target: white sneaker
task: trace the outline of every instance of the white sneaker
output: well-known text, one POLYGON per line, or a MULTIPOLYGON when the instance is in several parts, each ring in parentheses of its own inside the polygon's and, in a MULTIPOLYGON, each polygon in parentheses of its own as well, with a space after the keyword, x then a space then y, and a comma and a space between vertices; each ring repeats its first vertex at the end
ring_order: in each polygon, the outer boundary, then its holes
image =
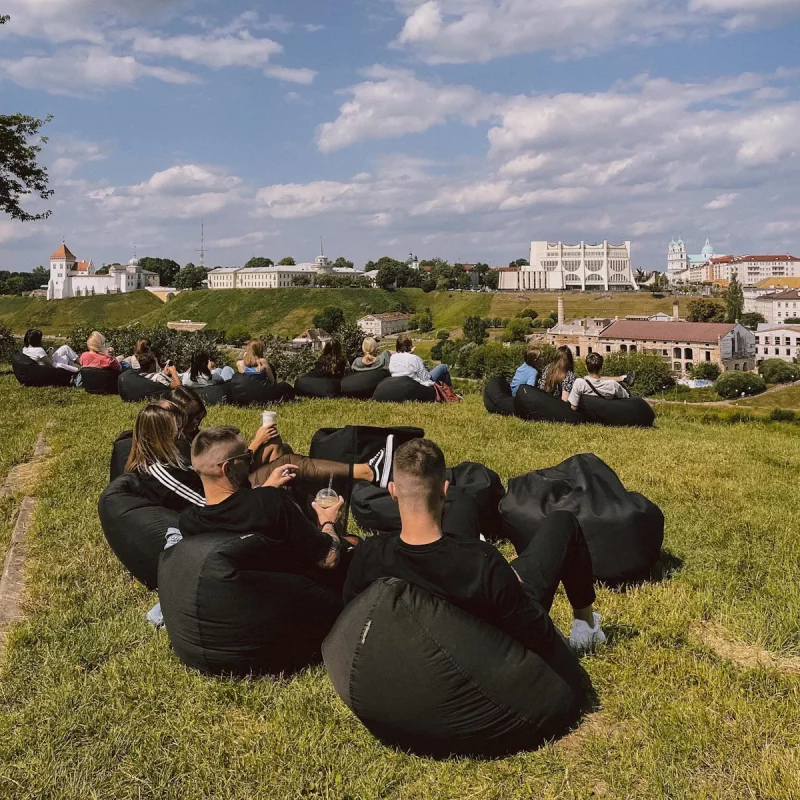
POLYGON ((579 651, 589 650, 595 646, 606 642, 606 637, 600 626, 602 618, 599 613, 593 612, 594 627, 590 627, 587 622, 577 619, 573 620, 569 641, 572 648, 579 651))
POLYGON ((387 488, 391 475, 393 458, 394 442, 394 435, 390 434, 387 438, 386 445, 367 462, 373 472, 373 482, 381 488, 387 488))

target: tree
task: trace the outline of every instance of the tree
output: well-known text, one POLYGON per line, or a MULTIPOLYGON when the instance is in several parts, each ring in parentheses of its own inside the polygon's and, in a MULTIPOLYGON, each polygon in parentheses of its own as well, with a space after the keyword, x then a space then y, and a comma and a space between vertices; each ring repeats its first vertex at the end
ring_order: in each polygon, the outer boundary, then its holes
POLYGON ((281 259, 278 263, 279 266, 296 266, 295 258, 288 256, 281 259))
POLYGON ((437 340, 442 341, 449 339, 450 331, 445 329, 442 329, 437 332, 436 336, 437 340))
POLYGON ((527 308, 522 310, 515 315, 518 318, 529 318, 534 321, 539 316, 537 311, 531 308, 527 308))
POLYGON ((274 262, 269 258, 261 256, 254 256, 244 264, 244 268, 248 269, 255 268, 265 268, 274 266, 274 262))
POLYGON ((475 316, 469 316, 465 318, 463 326, 463 335, 466 342, 473 342, 481 346, 488 337, 486 323, 482 318, 475 316))
POLYGON ((496 270, 492 270, 487 273, 483 278, 483 283, 488 289, 496 291, 499 286, 499 274, 496 270))
POLYGON ((334 261, 333 268, 354 268, 354 263, 341 256, 334 261))
POLYGON ((333 306, 326 306, 321 311, 314 315, 312 322, 314 327, 323 329, 332 334, 337 332, 339 328, 343 326, 345 322, 345 316, 344 312, 341 308, 333 306))
POLYGON ((161 286, 169 287, 173 285, 181 269, 179 264, 175 261, 171 259, 152 257, 145 257, 140 260, 140 265, 143 269, 155 272, 159 275, 161 286))
MULTIPOLYGON (((796 317, 792 317, 784 320, 785 323, 790 324, 800 324, 800 318, 796 317)), ((763 317, 762 320, 763 322, 763 317)))
MULTIPOLYGON (((757 328, 758 324, 765 323, 766 321, 763 315, 757 312, 746 312, 741 314, 740 321, 743 326, 749 329, 753 329, 757 328)), ((786 320, 788 323, 790 320, 786 320)))
POLYGON ((418 329, 422 332, 428 332, 434 329, 433 320, 431 312, 427 307, 424 311, 414 316, 409 323, 415 326, 413 329, 418 329))
POLYGON ((725 307, 707 298, 698 298, 691 301, 688 306, 687 320, 691 322, 724 322, 726 315, 725 307))
POLYGON ((39 134, 40 129, 52 120, 51 114, 44 119, 18 114, 0 116, 0 208, 13 219, 24 221, 34 221, 44 219, 50 216, 50 210, 35 214, 25 211, 20 204, 20 199, 24 196, 34 194, 45 200, 53 196, 53 190, 48 188, 49 177, 46 169, 37 165, 36 160, 42 145, 47 142, 47 137, 42 136, 32 143, 29 141, 39 134))
POLYGON ((449 290, 449 282, 445 279, 440 279, 436 284, 436 290, 441 292, 449 290))
POLYGON ((744 297, 742 287, 737 278, 736 274, 733 274, 728 287, 724 295, 726 307, 726 321, 731 323, 739 321, 744 309, 744 297))
POLYGON ((466 273, 462 273, 457 276, 457 284, 459 288, 464 289, 468 288, 471 284, 471 279, 466 273))
POLYGON ((32 290, 40 287, 40 286, 48 284, 50 279, 50 270, 42 266, 38 266, 32 270, 30 281, 32 290))
POLYGON ((691 375, 692 379, 701 380, 716 381, 721 373, 721 369, 719 365, 713 362, 708 362, 702 361, 692 366, 691 375))
POLYGON ((308 286, 311 284, 311 280, 309 276, 301 275, 297 275, 292 277, 292 286, 308 286))
POLYGON ((502 335, 503 341, 510 342, 524 342, 531 329, 530 322, 526 319, 517 319, 510 320, 502 335))
POLYGON ((529 266, 529 262, 526 258, 521 258, 514 261, 511 261, 508 266, 514 268, 512 267, 516 267, 529 266))
POLYGON ((109 274, 109 267, 108 265, 104 265, 96 271, 97 276, 98 275, 105 275, 109 274))
POLYGON ((206 267, 197 266, 190 262, 185 265, 180 271, 175 282, 175 288, 183 290, 195 290, 201 288, 203 281, 205 281, 209 271, 206 267))

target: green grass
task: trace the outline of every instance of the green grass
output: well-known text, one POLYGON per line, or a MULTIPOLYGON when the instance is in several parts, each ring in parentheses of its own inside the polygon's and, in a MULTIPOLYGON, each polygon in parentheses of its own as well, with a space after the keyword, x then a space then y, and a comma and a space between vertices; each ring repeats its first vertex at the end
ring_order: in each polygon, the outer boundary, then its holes
POLYGON ((800 411, 800 386, 791 386, 779 391, 766 393, 750 398, 737 401, 737 405, 749 408, 766 410, 779 409, 787 409, 800 411))
MULTIPOLYGON (((800 511, 796 489, 800 466, 800 426, 786 424, 706 425, 681 416, 681 406, 666 407, 655 430, 621 430, 528 423, 486 415, 478 396, 449 406, 381 406, 342 401, 305 402, 279 409, 283 436, 303 453, 316 428, 358 422, 419 425, 443 446, 451 464, 466 459, 482 461, 506 477, 554 464, 578 452, 594 452, 609 463, 629 488, 643 493, 662 506, 666 517, 665 549, 684 563, 672 578, 620 593, 600 589, 598 604, 612 643, 584 661, 599 696, 600 716, 567 740, 534 752, 496 761, 457 760, 438 762, 408 756, 379 745, 340 703, 321 667, 289 679, 211 680, 186 670, 170 652, 166 636, 147 627, 143 616, 155 597, 128 578, 104 541, 96 513, 97 498, 105 484, 111 443, 119 430, 130 426, 138 408, 76 390, 23 390, 8 376, 0 378, 5 412, 33 429, 48 422, 53 456, 39 492, 28 573, 28 620, 14 630, 0 675, 0 797, 17 800, 52 799, 343 798, 526 800, 533 798, 767 798, 789 800, 800 796, 800 679, 767 669, 746 669, 722 660, 688 636, 692 621, 714 620, 745 642, 786 654, 800 653, 800 511)), ((208 423, 234 423, 252 435, 261 416, 257 409, 213 408, 208 423)), ((565 599, 559 595, 553 613, 562 630, 569 621, 565 599)), ((9 459, 27 453, 24 435, 9 459)))

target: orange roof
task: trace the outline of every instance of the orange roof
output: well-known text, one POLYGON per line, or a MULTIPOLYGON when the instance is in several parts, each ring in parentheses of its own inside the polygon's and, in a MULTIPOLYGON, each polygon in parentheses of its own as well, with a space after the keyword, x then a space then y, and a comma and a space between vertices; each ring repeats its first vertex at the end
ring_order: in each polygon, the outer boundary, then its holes
POLYGON ((780 255, 748 255, 739 257, 737 260, 745 262, 771 262, 775 261, 780 262, 792 262, 800 260, 796 257, 788 254, 784 254, 780 255))
POLYGON ((698 343, 712 343, 729 334, 736 326, 732 323, 698 323, 678 321, 638 321, 620 320, 613 323, 600 334, 600 339, 613 339, 617 338, 639 340, 676 341, 698 343))
POLYGON ((49 257, 52 259, 63 259, 75 261, 76 258, 67 247, 65 243, 62 243, 61 247, 60 247, 49 257))
POLYGON ((84 272, 88 272, 90 261, 78 261, 75 268, 77 271, 84 272))

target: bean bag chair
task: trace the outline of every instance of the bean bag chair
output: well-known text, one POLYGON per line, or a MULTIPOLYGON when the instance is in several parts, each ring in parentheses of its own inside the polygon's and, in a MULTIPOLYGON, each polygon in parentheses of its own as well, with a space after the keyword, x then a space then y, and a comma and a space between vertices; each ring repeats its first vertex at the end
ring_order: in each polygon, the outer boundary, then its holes
POLYGON ((119 434, 112 446, 112 453, 110 463, 110 482, 112 482, 125 472, 125 467, 132 448, 132 430, 127 430, 119 434))
POLYGON ((423 386, 410 377, 391 377, 382 381, 375 390, 372 399, 378 402, 404 402, 408 401, 421 402, 436 402, 436 392, 434 388, 423 386))
MULTIPOLYGON (((484 466, 473 462, 465 462, 447 471, 447 477, 450 482, 442 520, 443 532, 451 536, 477 539, 481 533, 486 540, 499 540, 502 536, 502 522, 498 505, 506 492, 498 475, 484 466)), ((394 533, 400 531, 401 525, 398 505, 390 496, 388 490, 367 482, 357 482, 354 487, 351 499, 353 516, 362 529, 377 533, 394 533)))
POLYGON ((655 420, 655 412, 647 401, 639 397, 633 397, 626 399, 607 399, 590 396, 583 396, 580 401, 579 412, 583 415, 587 422, 616 427, 652 427, 655 420))
POLYGON ((229 403, 231 395, 231 382, 225 382, 206 386, 192 387, 194 392, 201 398, 206 406, 220 405, 229 403))
POLYGON ((575 657, 560 636, 551 655, 546 661, 503 632, 419 588, 398 579, 382 577, 347 606, 321 647, 325 666, 338 695, 368 729, 383 742, 422 755, 441 757, 453 755, 497 756, 535 747, 564 733, 579 718, 584 696, 584 675, 575 657))
POLYGON ((484 406, 489 413, 507 416, 514 416, 515 412, 514 405, 514 399, 511 394, 510 382, 504 376, 496 376, 488 381, 484 388, 483 397, 484 406))
POLYGON ((110 369, 93 368, 85 367, 80 371, 81 379, 81 386, 89 393, 99 395, 114 395, 118 393, 118 380, 120 376, 120 372, 110 369))
POLYGON ((528 385, 524 385, 519 387, 513 402, 515 415, 523 420, 532 421, 558 422, 572 424, 582 424, 585 420, 584 416, 578 412, 573 411, 570 405, 559 398, 528 385))
POLYGON ((298 377, 295 382, 294 387, 297 396, 316 398, 335 398, 341 396, 341 382, 338 378, 321 377, 310 374, 305 374, 298 377))
POLYGON ((536 534, 537 527, 552 511, 561 510, 573 513, 580 523, 590 552, 594 578, 612 586, 647 579, 659 558, 664 534, 664 516, 660 509, 643 495, 627 491, 614 471, 594 454, 579 454, 554 467, 536 471, 511 479, 507 494, 499 504, 505 532, 519 552, 536 534))
POLYGON ((59 368, 42 365, 20 352, 12 354, 11 363, 13 372, 20 385, 31 387, 59 387, 70 386, 75 373, 59 368))
POLYGON ((341 610, 341 593, 324 587, 304 575, 270 571, 275 569, 274 545, 260 535, 205 534, 186 538, 162 553, 158 569, 159 595, 166 628, 174 651, 183 664, 207 674, 229 674, 241 676, 249 674, 293 672, 318 659, 322 641, 341 610))
POLYGON ((178 513, 154 504, 143 495, 138 477, 132 474, 123 474, 112 482, 100 496, 98 507, 101 524, 107 541, 117 557, 132 575, 150 589, 156 589, 159 557, 164 547, 168 528, 177 527, 178 513))
POLYGON ((290 401, 295 399, 295 391, 289 384, 282 382, 273 384, 250 375, 236 373, 230 382, 229 394, 231 403, 241 406, 258 405, 266 405, 290 401))
POLYGON ((384 380, 390 378, 389 370, 381 369, 376 370, 356 371, 344 377, 341 382, 341 395, 345 397, 356 399, 371 399, 378 385, 384 380))
POLYGON ((121 399, 126 402, 141 402, 150 399, 158 399, 166 396, 170 390, 170 388, 145 377, 137 370, 125 370, 119 377, 117 386, 121 399))

